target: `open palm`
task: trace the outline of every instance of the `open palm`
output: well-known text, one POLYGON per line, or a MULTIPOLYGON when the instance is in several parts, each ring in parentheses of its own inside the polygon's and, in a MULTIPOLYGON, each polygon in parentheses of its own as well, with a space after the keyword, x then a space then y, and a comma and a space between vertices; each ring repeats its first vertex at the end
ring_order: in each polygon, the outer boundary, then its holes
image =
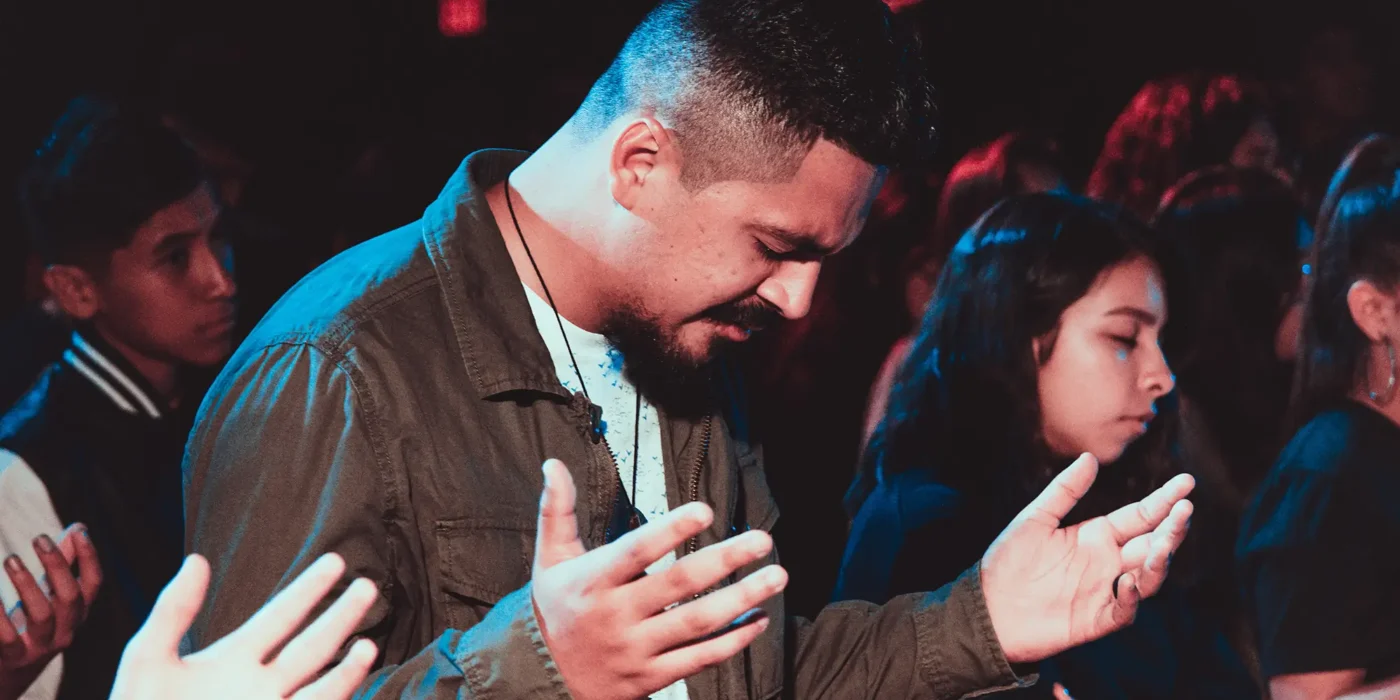
POLYGON ((323 676, 316 678, 356 627, 378 594, 369 580, 358 580, 329 608, 296 637, 286 641, 345 571, 344 561, 334 554, 323 556, 237 630, 199 652, 180 658, 177 645, 201 606, 210 575, 208 562, 197 555, 189 557, 177 576, 162 593, 149 618, 125 650, 114 686, 111 700, 162 700, 175 698, 337 700, 349 697, 366 675, 377 654, 373 642, 357 640, 343 660, 323 676))
POLYGON ((1170 557, 1185 537, 1193 505, 1184 499, 1195 485, 1189 474, 1176 477, 1144 499, 1106 515, 1070 527, 1060 528, 1061 521, 1087 492, 1097 473, 1097 461, 1087 453, 1062 472, 1006 529, 989 548, 982 561, 982 581, 990 616, 1007 658, 1014 663, 1038 661, 1075 646, 1102 637, 1132 623, 1140 600, 1155 594, 1165 581, 1170 557))

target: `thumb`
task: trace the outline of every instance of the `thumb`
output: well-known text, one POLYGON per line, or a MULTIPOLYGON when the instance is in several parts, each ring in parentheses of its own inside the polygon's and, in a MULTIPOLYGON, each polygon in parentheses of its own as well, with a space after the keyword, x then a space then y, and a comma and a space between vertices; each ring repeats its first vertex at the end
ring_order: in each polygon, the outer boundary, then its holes
POLYGON ((1088 491, 1094 482, 1098 469, 1098 463, 1094 456, 1085 452, 1068 467, 1057 475, 1029 506, 1018 515, 1017 520, 1028 520, 1057 529, 1061 522, 1088 491))
POLYGON ((575 509, 576 503, 576 489, 570 473, 562 462, 552 459, 543 463, 544 488, 541 500, 534 559, 534 570, 538 572, 579 556, 586 552, 579 536, 575 509))
POLYGON ((150 658, 178 659, 180 640, 188 630, 202 605, 209 581, 210 573, 209 564, 202 556, 195 554, 187 557, 174 579, 163 589, 144 624, 130 642, 126 652, 150 658))

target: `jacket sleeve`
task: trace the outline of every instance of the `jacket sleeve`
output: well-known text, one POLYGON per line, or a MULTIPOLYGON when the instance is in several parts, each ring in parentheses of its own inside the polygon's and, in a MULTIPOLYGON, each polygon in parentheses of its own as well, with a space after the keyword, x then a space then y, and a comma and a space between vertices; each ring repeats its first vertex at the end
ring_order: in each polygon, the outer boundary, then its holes
POLYGON ((894 697, 955 699, 1029 686, 1036 681, 1035 675, 1018 676, 1004 656, 989 617, 981 587, 980 568, 976 566, 955 581, 933 593, 901 595, 882 606, 850 600, 825 607, 815 619, 790 618, 787 645, 795 698, 822 698, 894 697))
POLYGON ((377 585, 380 595, 355 634, 379 645, 381 666, 361 689, 362 697, 450 698, 496 692, 506 697, 555 698, 568 696, 542 639, 528 586, 505 597, 471 630, 443 630, 427 648, 414 648, 439 631, 426 629, 428 590, 401 465, 395 465, 367 383, 354 365, 306 344, 291 342, 240 355, 225 371, 206 398, 186 452, 184 472, 188 550, 205 555, 213 569, 206 603, 185 639, 186 652, 201 649, 234 630, 322 554, 334 551, 346 559, 347 575, 307 621, 326 608, 354 577, 367 577, 377 585))

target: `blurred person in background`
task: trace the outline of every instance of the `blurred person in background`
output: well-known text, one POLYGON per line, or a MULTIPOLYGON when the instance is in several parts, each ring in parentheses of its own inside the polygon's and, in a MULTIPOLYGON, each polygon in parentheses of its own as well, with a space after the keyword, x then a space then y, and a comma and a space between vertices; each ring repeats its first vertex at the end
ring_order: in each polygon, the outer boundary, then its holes
POLYGON ((1143 86, 1111 126, 1085 189, 1087 195, 1104 202, 1120 205, 1146 221, 1154 214, 1165 191, 1188 173, 1208 166, 1227 164, 1272 170, 1281 163, 1280 141, 1263 85, 1236 75, 1210 75, 1193 73, 1152 80, 1143 86))
POLYGON ((1400 602, 1394 591, 1400 571, 1400 513, 1393 495, 1400 490, 1400 397, 1396 345, 1400 340, 1400 139, 1373 135, 1355 146, 1334 177, 1319 213, 1314 264, 1308 287, 1291 420, 1296 430, 1246 507, 1236 545, 1240 580, 1258 642, 1261 669, 1274 700, 1395 697, 1400 694, 1400 602))
POLYGON ((1285 417, 1291 389, 1306 258, 1313 238, 1298 197, 1290 185, 1265 170, 1214 166, 1189 175, 1167 193, 1154 223, 1163 238, 1170 317, 1163 343, 1177 377, 1183 450, 1191 458, 1190 470, 1199 479, 1192 537, 1204 565, 1178 568, 1173 575, 1195 609, 1221 623, 1232 647, 1258 678, 1258 658, 1247 614, 1239 603, 1237 578, 1233 574, 1233 541, 1244 506, 1275 459, 1285 437, 1285 417))
POLYGON ((57 522, 88 522, 108 581, 89 609, 87 623, 65 652, 60 698, 103 698, 108 694, 124 644, 139 628, 160 590, 180 566, 184 549, 180 464, 194 414, 209 378, 230 353, 235 319, 234 294, 227 244, 215 234, 221 206, 191 147, 150 113, 86 96, 73 101, 55 125, 22 182, 21 200, 35 251, 42 257, 44 287, 74 328, 62 357, 43 371, 32 388, 0 420, 0 463, 24 489, 11 489, 5 499, 28 503, 28 508, 0 511, 0 528, 11 542, 26 542, 37 533, 51 533, 57 522))

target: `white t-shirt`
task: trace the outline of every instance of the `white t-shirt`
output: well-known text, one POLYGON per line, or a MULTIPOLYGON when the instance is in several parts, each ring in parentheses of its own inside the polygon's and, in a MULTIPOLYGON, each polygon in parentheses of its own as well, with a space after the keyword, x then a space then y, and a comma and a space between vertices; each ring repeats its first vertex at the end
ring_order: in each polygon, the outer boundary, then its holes
MULTIPOLYGON (((603 434, 617 465, 622 484, 631 501, 650 523, 669 511, 659 418, 655 408, 642 399, 640 422, 637 422, 637 391, 624 376, 622 355, 601 335, 586 331, 556 315, 549 303, 526 286, 525 290, 538 329, 552 358, 557 376, 562 385, 571 392, 584 393, 578 379, 581 374, 591 401, 602 408, 603 434), (638 450, 636 465, 636 492, 633 493, 633 453, 634 435, 638 450), (577 372, 569 355, 570 347, 578 364, 577 372), (569 340, 567 347, 560 329, 560 321, 569 340)), ((683 700, 689 697, 683 679, 651 696, 655 700, 683 700)), ((646 569, 649 575, 664 571, 676 561, 674 551, 669 553, 646 569)))
MULTIPOLYGON (((40 534, 47 534, 57 543, 63 529, 44 484, 22 458, 6 450, 0 450, 0 560, 16 553, 37 579, 42 577, 44 569, 33 549, 32 540, 40 534)), ((57 697, 62 671, 62 654, 53 659, 41 674, 21 696, 21 700, 52 700, 57 697)), ((0 574, 0 608, 9 613, 18 603, 18 595, 7 575, 0 574)))

